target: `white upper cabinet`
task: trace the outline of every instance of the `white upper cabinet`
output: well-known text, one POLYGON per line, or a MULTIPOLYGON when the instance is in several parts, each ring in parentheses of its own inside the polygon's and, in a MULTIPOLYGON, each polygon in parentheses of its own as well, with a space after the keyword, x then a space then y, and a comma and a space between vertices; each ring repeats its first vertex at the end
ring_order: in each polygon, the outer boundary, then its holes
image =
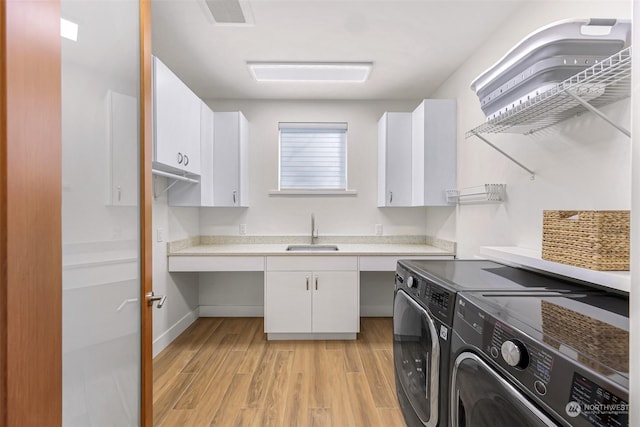
POLYGON ((445 99, 430 99, 422 102, 412 113, 412 198, 414 206, 442 206, 447 205, 446 190, 456 188, 457 174, 456 101, 445 99))
POLYGON ((225 207, 248 207, 248 122, 242 112, 214 112, 213 165, 213 194, 214 206, 225 207))
POLYGON ((200 179, 198 183, 193 183, 176 181, 169 190, 168 199, 169 205, 174 206, 209 207, 214 206, 213 149, 214 139, 214 113, 205 103, 201 101, 200 112, 200 179))
POLYGON ((109 170, 110 178, 109 192, 107 198, 107 205, 122 206, 137 206, 139 202, 138 181, 138 107, 137 98, 112 91, 108 91, 106 100, 107 110, 107 129, 110 154, 109 158, 110 166, 109 170))
POLYGON ((457 163, 456 148, 456 107, 455 100, 425 100, 412 112, 386 112, 378 122, 378 207, 438 206, 447 205, 446 190, 456 188, 457 163))
POLYGON ((411 206, 412 187, 411 154, 412 144, 411 113, 405 112, 385 112, 378 123, 378 206, 382 207, 389 206, 399 207, 404 206, 411 206))
POLYGON ((158 58, 154 57, 153 62, 154 80, 153 102, 154 110, 154 167, 175 172, 183 171, 192 174, 200 175, 200 116, 201 100, 165 65, 158 58))

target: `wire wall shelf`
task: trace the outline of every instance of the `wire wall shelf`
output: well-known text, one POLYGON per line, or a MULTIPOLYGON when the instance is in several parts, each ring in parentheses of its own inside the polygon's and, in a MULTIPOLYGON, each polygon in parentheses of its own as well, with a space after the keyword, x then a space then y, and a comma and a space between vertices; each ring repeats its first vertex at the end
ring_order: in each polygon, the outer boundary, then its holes
POLYGON ((466 138, 484 133, 511 133, 530 134, 554 125, 571 117, 590 111, 598 115, 622 132, 629 136, 628 130, 616 124, 599 112, 599 108, 630 96, 631 68, 631 47, 627 48, 562 82, 558 83, 555 87, 517 105, 493 119, 489 120, 466 133, 466 138))
POLYGON ((506 194, 506 184, 485 184, 477 186, 459 189, 446 190, 447 202, 452 204, 473 203, 498 202, 504 201, 506 194))

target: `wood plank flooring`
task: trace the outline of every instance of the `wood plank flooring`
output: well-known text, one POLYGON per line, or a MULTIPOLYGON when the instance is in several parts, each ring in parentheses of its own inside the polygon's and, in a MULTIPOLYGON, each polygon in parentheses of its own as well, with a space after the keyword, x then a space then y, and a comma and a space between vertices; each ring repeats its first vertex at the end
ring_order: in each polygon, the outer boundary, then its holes
POLYGON ((289 427, 320 426, 367 426, 402 427, 404 424, 395 393, 392 347, 392 318, 361 318, 361 332, 356 341, 267 341, 263 332, 263 318, 200 318, 154 359, 154 426, 280 426, 289 427))

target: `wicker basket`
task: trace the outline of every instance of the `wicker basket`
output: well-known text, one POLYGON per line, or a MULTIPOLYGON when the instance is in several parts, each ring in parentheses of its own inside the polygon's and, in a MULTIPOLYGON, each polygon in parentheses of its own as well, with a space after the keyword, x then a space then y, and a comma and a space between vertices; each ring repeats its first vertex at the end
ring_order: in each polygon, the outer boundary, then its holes
POLYGON ((543 230, 542 259, 599 271, 612 270, 629 270, 630 238, 630 211, 543 211, 543 230))
POLYGON ((628 372, 629 366, 629 332, 625 330, 556 304, 543 300, 541 304, 542 316, 543 341, 557 348, 561 343, 569 346, 580 353, 577 360, 605 374, 607 368, 622 372, 628 372))

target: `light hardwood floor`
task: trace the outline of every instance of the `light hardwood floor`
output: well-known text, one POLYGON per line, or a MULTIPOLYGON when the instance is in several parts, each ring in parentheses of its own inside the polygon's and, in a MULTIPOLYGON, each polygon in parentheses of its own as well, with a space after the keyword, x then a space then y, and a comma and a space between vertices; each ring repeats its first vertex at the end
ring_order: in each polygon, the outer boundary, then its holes
POLYGON ((404 426, 395 391, 392 346, 392 318, 361 318, 361 332, 356 341, 267 341, 263 332, 263 318, 200 318, 154 359, 154 426, 161 426, 332 426, 404 426))

